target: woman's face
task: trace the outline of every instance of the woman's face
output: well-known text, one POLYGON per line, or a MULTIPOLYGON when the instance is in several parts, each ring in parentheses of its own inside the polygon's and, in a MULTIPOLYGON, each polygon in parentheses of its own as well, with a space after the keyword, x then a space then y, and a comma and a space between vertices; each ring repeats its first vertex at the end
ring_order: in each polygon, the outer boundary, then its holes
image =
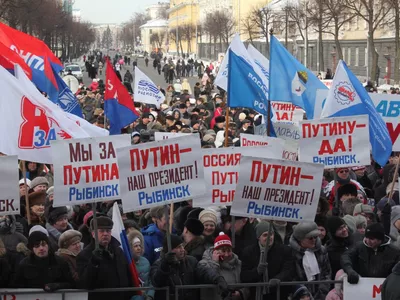
POLYGON ((175 112, 174 114, 174 118, 177 120, 179 120, 180 115, 179 112, 175 112))
POLYGON ((213 234, 215 230, 216 227, 214 223, 210 221, 208 221, 203 224, 204 225, 204 229, 203 234, 205 236, 209 236, 213 234))

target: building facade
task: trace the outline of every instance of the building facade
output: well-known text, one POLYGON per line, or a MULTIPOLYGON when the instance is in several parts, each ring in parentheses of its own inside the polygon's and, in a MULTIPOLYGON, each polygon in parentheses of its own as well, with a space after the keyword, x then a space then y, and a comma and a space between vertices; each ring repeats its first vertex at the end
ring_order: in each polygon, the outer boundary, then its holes
POLYGON ((146 8, 146 12, 149 17, 151 20, 160 19, 164 19, 168 16, 167 15, 166 11, 169 9, 170 5, 168 2, 159 2, 156 4, 150 5, 150 6, 146 8))
POLYGON ((145 25, 140 26, 142 46, 144 51, 146 51, 149 53, 160 50, 163 52, 166 52, 168 29, 168 20, 162 19, 149 20, 145 25))

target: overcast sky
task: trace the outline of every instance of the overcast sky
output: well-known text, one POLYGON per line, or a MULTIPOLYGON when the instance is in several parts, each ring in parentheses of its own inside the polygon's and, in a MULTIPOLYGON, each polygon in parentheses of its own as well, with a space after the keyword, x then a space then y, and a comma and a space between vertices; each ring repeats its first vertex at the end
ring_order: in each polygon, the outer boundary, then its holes
POLYGON ((136 12, 144 12, 145 8, 150 5, 159 2, 160 0, 110 0, 75 0, 73 8, 81 9, 81 15, 83 20, 89 21, 93 23, 122 23, 129 20, 132 15, 136 12))

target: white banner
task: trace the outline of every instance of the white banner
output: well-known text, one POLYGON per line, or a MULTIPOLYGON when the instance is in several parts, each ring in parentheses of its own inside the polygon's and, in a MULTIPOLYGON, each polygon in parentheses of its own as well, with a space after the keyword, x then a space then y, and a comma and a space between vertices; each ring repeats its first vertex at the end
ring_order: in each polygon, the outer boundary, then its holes
POLYGON ((272 137, 256 135, 240 133, 240 143, 241 147, 250 147, 263 146, 264 150, 266 148, 272 148, 277 152, 283 153, 282 152, 285 143, 284 140, 272 137))
POLYGON ((349 167, 353 166, 370 165, 369 121, 367 115, 357 116, 332 118, 316 120, 308 120, 300 122, 302 132, 299 144, 299 161, 325 164, 325 168, 349 167))
POLYGON ((302 120, 303 120, 304 112, 302 109, 292 104, 293 103, 275 101, 271 101, 271 104, 273 109, 275 113, 276 119, 277 121, 286 122, 292 122, 297 123, 302 120))
MULTIPOLYGON (((171 138, 183 137, 184 136, 191 135, 191 133, 181 133, 163 132, 156 132, 154 133, 155 141, 160 141, 165 140, 171 138)), ((192 134, 195 135, 199 140, 199 135, 197 132, 196 134, 192 134)))
POLYGON ((135 66, 134 93, 134 98, 136 102, 140 102, 144 103, 153 104, 158 107, 162 104, 165 99, 165 97, 157 87, 148 76, 143 73, 137 66, 135 66))
POLYGON ((393 151, 400 151, 400 96, 393 94, 383 94, 371 93, 370 96, 375 106, 377 111, 382 117, 388 129, 393 145, 393 151))
POLYGON ((320 195, 323 172, 323 165, 296 162, 285 160, 264 159, 245 156, 241 158, 240 167, 239 178, 231 211, 231 215, 237 216, 258 218, 272 220, 280 220, 292 222, 310 221, 314 221, 320 195))
POLYGON ((20 214, 20 200, 18 184, 19 180, 18 165, 18 156, 0 156, 0 216, 7 215, 11 215, 20 214))
POLYGON ((104 137, 79 139, 63 141, 53 141, 51 145, 53 160, 58 162, 54 164, 54 206, 76 205, 101 201, 120 199, 119 190, 119 175, 116 154, 116 149, 120 147, 126 147, 131 144, 130 135, 116 135, 104 137))
POLYGON ((205 184, 202 164, 200 160, 202 156, 200 140, 196 135, 190 135, 151 143, 142 144, 117 149, 117 155, 120 174, 121 197, 122 199, 124 212, 129 212, 186 200, 202 196, 205 192, 205 184))
POLYGON ((297 161, 298 155, 298 143, 290 140, 285 140, 285 142, 282 157, 284 159, 295 161, 297 161))
POLYGON ((222 206, 220 205, 230 206, 233 200, 237 182, 238 181, 240 161, 241 155, 246 156, 253 156, 265 158, 280 158, 279 152, 270 147, 232 147, 230 148, 206 149, 202 149, 203 155, 204 176, 206 184, 206 192, 204 196, 193 199, 193 207, 201 207, 205 208, 211 206, 222 206))
POLYGON ((278 122, 273 122, 272 125, 273 123, 274 130, 277 137, 286 140, 290 140, 296 142, 298 142, 300 138, 300 131, 299 126, 292 123, 278 122))
POLYGON ((65 292, 65 297, 60 293, 51 293, 45 292, 41 289, 0 289, 0 296, 2 300, 88 300, 88 292, 81 292, 77 293, 75 292, 71 293, 65 292), (14 294, 18 292, 32 292, 28 294, 14 294))
POLYGON ((344 290, 343 292, 344 296, 343 300, 352 300, 356 299, 369 300, 381 300, 381 286, 386 278, 366 278, 360 277, 358 284, 349 284, 346 277, 344 280, 344 290))

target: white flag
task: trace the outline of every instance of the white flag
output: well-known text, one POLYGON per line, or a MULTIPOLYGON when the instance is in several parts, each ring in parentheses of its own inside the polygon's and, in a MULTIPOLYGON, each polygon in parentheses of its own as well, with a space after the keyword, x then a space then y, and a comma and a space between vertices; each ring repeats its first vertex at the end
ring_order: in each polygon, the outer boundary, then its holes
POLYGON ((250 43, 247 49, 247 50, 252 60, 254 69, 263 81, 264 85, 269 89, 269 60, 263 55, 253 46, 250 43))
POLYGON ((147 76, 137 67, 135 67, 134 93, 135 102, 140 102, 144 103, 153 104, 158 107, 162 104, 165 99, 165 97, 157 87, 151 80, 148 76, 147 76))
POLYGON ((63 110, 42 95, 28 78, 20 67, 16 64, 15 73, 20 79, 16 78, 5 69, 0 66, 0 88, 2 92, 0 98, 0 126, 3 130, 0 136, 0 152, 9 155, 18 155, 19 159, 44 163, 52 163, 50 148, 50 141, 57 139, 80 138, 89 137, 88 133, 81 128, 78 124, 67 117, 63 110))

